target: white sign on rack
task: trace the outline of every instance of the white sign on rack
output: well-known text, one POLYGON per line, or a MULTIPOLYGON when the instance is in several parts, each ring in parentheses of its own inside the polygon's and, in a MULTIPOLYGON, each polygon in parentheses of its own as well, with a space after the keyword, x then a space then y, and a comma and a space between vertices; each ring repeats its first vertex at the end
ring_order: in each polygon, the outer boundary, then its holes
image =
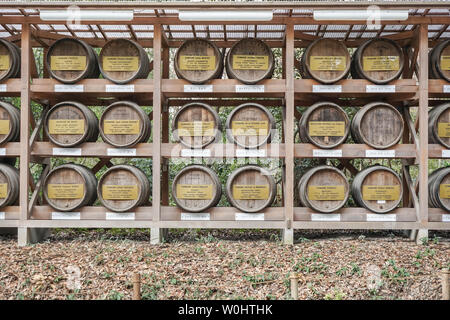
POLYGON ((135 148, 131 149, 110 148, 107 148, 107 155, 110 156, 136 156, 136 150, 135 148))
POLYGON ((135 213, 133 212, 126 212, 122 213, 112 212, 106 212, 106 220, 135 220, 135 213))
POLYGON ((331 150, 317 149, 313 149, 313 157, 322 157, 333 158, 337 158, 342 157, 342 150, 331 150))
POLYGON ((54 87, 54 92, 84 92, 84 85, 78 85, 60 84, 55 84, 54 87))
POLYGON ((210 157, 211 155, 211 150, 209 149, 182 149, 181 152, 181 156, 184 157, 210 157))
POLYGON ((6 148, 0 148, 0 154, 1 156, 5 156, 6 154, 6 148))
POLYGON ((52 212, 52 220, 80 220, 80 212, 52 212))
POLYGON ((184 92, 204 93, 214 92, 213 91, 213 85, 184 85, 184 92))
POLYGON ((450 85, 443 85, 443 92, 446 93, 450 93, 450 85))
POLYGON ((210 213, 188 213, 182 212, 181 215, 181 220, 193 221, 198 220, 210 220, 210 213))
POLYGON ((447 150, 442 150, 442 158, 450 158, 450 149, 445 149, 447 150))
POLYGON ((107 84, 105 87, 105 91, 108 92, 134 92, 135 90, 135 89, 134 85, 115 85, 107 84))
POLYGON ((53 155, 56 156, 80 156, 82 155, 81 148, 53 148, 53 155))
POLYGON ((238 93, 264 93, 265 91, 265 86, 263 85, 236 85, 235 88, 235 92, 238 93))
POLYGON ((341 214, 320 214, 315 213, 311 214, 311 221, 341 221, 341 214))
POLYGON ((342 86, 340 85, 313 85, 312 88, 313 89, 312 91, 316 93, 338 93, 342 92, 342 86))
POLYGON ((395 150, 366 150, 365 153, 365 157, 370 158, 394 158, 395 156, 395 150))
POLYGON ((236 149, 236 157, 266 157, 266 150, 262 149, 236 149))
POLYGON ((366 85, 366 92, 371 93, 394 93, 396 92, 396 88, 395 85, 366 85))
POLYGON ((5 84, 0 84, 0 92, 6 92, 7 90, 7 85, 5 84))
POLYGON ((235 220, 238 221, 263 221, 265 220, 265 216, 264 213, 244 213, 238 212, 236 213, 235 214, 235 220))
POLYGON ((6 216, 5 212, 0 212, 0 220, 5 220, 6 216))
POLYGON ((442 222, 450 222, 450 214, 442 214, 442 222))
POLYGON ((366 220, 369 222, 393 222, 397 221, 397 215, 395 214, 367 214, 366 216, 366 220))

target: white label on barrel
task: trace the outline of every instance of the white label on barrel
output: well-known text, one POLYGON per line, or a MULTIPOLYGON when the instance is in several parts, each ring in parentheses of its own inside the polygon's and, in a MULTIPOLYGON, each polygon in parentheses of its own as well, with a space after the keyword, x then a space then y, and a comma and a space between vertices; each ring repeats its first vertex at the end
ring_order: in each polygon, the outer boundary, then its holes
POLYGON ((373 93, 395 93, 396 90, 395 85, 366 85, 366 92, 373 93))
POLYGON ((266 157, 266 150, 260 149, 236 149, 236 157, 266 157))
POLYGON ((81 156, 81 148, 53 148, 53 155, 62 156, 81 156))
POLYGON ((135 213, 133 212, 126 212, 122 213, 112 212, 106 212, 106 220, 135 220, 135 213))
POLYGON ((52 212, 52 220, 80 220, 80 212, 52 212))
POLYGON ((111 85, 107 84, 105 87, 105 91, 108 92, 134 92, 135 90, 135 89, 134 85, 111 85))
POLYGON ((450 93, 450 85, 443 85, 443 92, 446 93, 450 93))
POLYGON ((250 93, 248 92, 257 93, 261 93, 265 92, 265 86, 263 85, 236 85, 235 88, 235 92, 240 93, 250 93))
POLYGON ((182 149, 181 152, 181 156, 184 157, 210 157, 211 155, 211 150, 207 149, 182 149))
POLYGON ((335 158, 342 157, 342 150, 327 150, 317 149, 313 149, 313 157, 326 157, 335 158))
POLYGON ((366 220, 370 222, 372 221, 375 222, 382 222, 384 221, 389 222, 393 222, 397 221, 397 215, 395 214, 367 214, 366 216, 366 220))
POLYGON ((210 213, 186 213, 182 212, 181 215, 181 220, 210 220, 210 213))
POLYGON ((311 214, 311 221, 340 221, 341 219, 341 214, 311 214))
POLYGON ((6 92, 7 90, 7 85, 5 84, 1 84, 0 87, 0 92, 6 92))
POLYGON ((391 158, 395 157, 395 150, 366 150, 365 153, 365 157, 370 158, 391 158))
POLYGON ((5 220, 5 212, 0 212, 0 220, 5 220))
POLYGON ((6 154, 6 148, 0 148, 0 154, 1 156, 5 156, 6 154))
POLYGON ((244 213, 238 212, 236 213, 235 214, 235 220, 238 221, 249 221, 247 220, 254 221, 264 221, 265 219, 264 213, 244 213))
POLYGON ((313 85, 313 92, 321 93, 328 92, 332 93, 335 92, 342 92, 342 86, 340 85, 313 85))
POLYGON ((450 158, 450 149, 446 149, 448 150, 442 150, 442 158, 450 158))
POLYGON ((84 85, 73 85, 59 84, 55 84, 54 87, 54 92, 84 92, 84 85))
POLYGON ((213 85, 184 85, 184 92, 195 92, 199 93, 206 92, 213 92, 213 85))
POLYGON ((442 214, 442 222, 450 222, 450 214, 442 214))
POLYGON ((110 156, 136 156, 136 149, 127 149, 111 148, 107 148, 107 155, 110 156))

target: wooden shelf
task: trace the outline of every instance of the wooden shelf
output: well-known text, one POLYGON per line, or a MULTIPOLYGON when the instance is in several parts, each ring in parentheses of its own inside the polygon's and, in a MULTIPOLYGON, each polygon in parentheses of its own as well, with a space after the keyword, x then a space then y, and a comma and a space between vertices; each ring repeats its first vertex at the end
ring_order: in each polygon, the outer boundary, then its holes
POLYGON ((3 227, 7 225, 5 224, 10 224, 12 220, 18 220, 20 219, 19 215, 20 211, 20 206, 6 206, 8 207, 1 208, 0 211, 0 227, 3 227))
POLYGON ((450 96, 450 83, 444 80, 438 79, 430 79, 428 85, 429 98, 449 98, 450 96))
POLYGON ((321 214, 309 208, 303 207, 296 207, 294 215, 295 221, 320 222, 378 222, 382 223, 389 222, 416 222, 416 210, 413 208, 398 208, 386 214, 376 214, 364 208, 359 208, 351 207, 343 208, 332 214, 321 214))
POLYGON ((0 146, 0 153, 3 154, 3 153, 6 155, 0 157, 16 157, 20 156, 20 142, 10 142, 0 146))
POLYGON ((450 212, 448 212, 442 209, 438 208, 429 208, 429 217, 428 217, 430 222, 437 222, 448 223, 450 226, 450 212))
POLYGON ((161 154, 163 157, 170 158, 189 158, 194 157, 217 158, 225 158, 223 157, 231 158, 235 157, 240 158, 255 158, 259 157, 266 158, 285 158, 285 144, 268 144, 256 149, 244 149, 229 143, 222 144, 222 143, 211 144, 203 149, 190 149, 178 143, 162 143, 161 154))
POLYGON ((21 79, 19 78, 12 78, 14 79, 9 79, 0 83, 0 97, 15 97, 20 96, 21 88, 21 79))
POLYGON ((429 158, 440 159, 450 159, 450 150, 439 144, 429 144, 428 147, 429 158))

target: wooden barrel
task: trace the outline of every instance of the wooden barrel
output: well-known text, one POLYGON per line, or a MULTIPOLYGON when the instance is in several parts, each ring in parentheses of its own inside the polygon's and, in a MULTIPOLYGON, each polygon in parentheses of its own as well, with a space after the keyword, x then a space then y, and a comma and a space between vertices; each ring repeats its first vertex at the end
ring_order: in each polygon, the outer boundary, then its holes
POLYGON ((4 144, 8 142, 14 142, 19 141, 20 137, 20 110, 14 106, 9 103, 0 101, 0 145, 4 144))
POLYGON ((378 165, 376 165, 364 169, 357 174, 354 178, 351 188, 353 198, 358 205, 376 213, 386 213, 395 209, 401 202, 403 191, 402 181, 398 174, 390 168, 378 165))
POLYGON ((300 139, 305 143, 311 143, 321 148, 333 148, 345 142, 348 136, 350 121, 345 111, 336 104, 329 102, 318 102, 310 107, 303 113, 299 123, 299 131, 300 139))
POLYGON ((429 56, 429 79, 439 79, 441 78, 449 82, 450 82, 450 39, 442 42, 437 45, 430 51, 429 56))
POLYGON ((450 103, 446 103, 440 105, 433 108, 429 111, 428 122, 428 129, 429 143, 441 144, 445 147, 450 149, 450 103))
POLYGON ((10 165, 4 163, 0 163, 0 208, 17 204, 19 197, 19 171, 14 167, 10 165))
POLYGON ((403 71, 404 63, 403 53, 401 48, 395 41, 385 38, 374 38, 363 43, 354 53, 352 58, 351 71, 352 77, 355 79, 366 79, 377 84, 385 84, 400 77, 403 71))
POLYGON ((70 101, 64 101, 53 106, 46 115, 44 123, 44 130, 50 141, 59 146, 64 147, 72 147, 85 142, 93 142, 97 141, 99 132, 98 123, 98 119, 93 111, 81 103, 70 101))
POLYGON ((151 123, 148 115, 144 112, 140 106, 133 102, 127 101, 118 101, 108 106, 103 113, 100 119, 100 134, 104 141, 116 147, 129 147, 141 142, 145 142, 149 139, 151 132, 151 123))
POLYGON ((146 79, 150 72, 150 62, 147 53, 142 46, 135 42, 127 39, 114 39, 107 42, 103 47, 99 55, 99 68, 104 78, 108 79, 117 84, 124 84, 136 79, 146 79))
POLYGON ((404 122, 401 113, 394 107, 388 103, 378 102, 374 102, 366 105, 358 111, 352 119, 351 128, 352 137, 355 142, 366 144, 376 149, 386 149, 398 143, 403 136, 404 122))
POLYGON ((226 184, 226 191, 229 202, 236 208, 244 212, 253 213, 259 212, 273 203, 276 195, 276 184, 274 178, 268 170, 254 165, 248 165, 234 170, 228 178, 226 184))
POLYGON ((221 78, 223 73, 224 64, 223 63, 223 56, 218 47, 212 42, 205 39, 197 38, 184 41, 182 45, 177 49, 174 60, 174 69, 177 76, 190 82, 196 84, 201 84, 213 79, 221 78))
POLYGON ((10 78, 15 78, 20 77, 21 61, 21 51, 19 47, 13 43, 0 38, 0 81, 6 80, 10 78))
POLYGON ((139 206, 145 205, 148 203, 150 195, 150 183, 144 172, 135 166, 127 165, 115 165, 107 170, 100 179, 97 188, 97 195, 102 204, 108 209, 115 212, 127 212, 139 206))
POLYGON ((93 48, 83 41, 75 38, 64 38, 58 40, 51 45, 47 53, 45 61, 45 65, 51 77, 61 82, 71 84, 87 78, 99 78, 98 58, 96 53, 93 48))
POLYGON ((229 79, 236 79, 246 84, 255 84, 262 80, 271 78, 275 67, 275 62, 273 52, 267 44, 261 40, 253 38, 244 38, 233 45, 228 52, 226 56, 226 71, 229 79))
POLYGON ((450 212, 450 167, 444 167, 434 171, 429 177, 428 182, 429 201, 430 207, 441 208, 446 211, 450 212))
POLYGON ((172 124, 173 138, 176 142, 179 142, 185 146, 191 148, 203 148, 212 143, 219 140, 221 136, 221 121, 216 110, 204 103, 193 102, 185 105, 175 114, 172 124))
POLYGON ((76 210, 84 206, 92 205, 97 198, 96 187, 97 189, 97 180, 93 172, 88 168, 82 165, 68 163, 59 166, 51 170, 45 178, 43 186, 43 195, 48 204, 55 210, 64 212, 76 210))
POLYGON ((344 206, 348 200, 350 187, 346 177, 340 170, 331 166, 319 166, 310 169, 300 178, 298 185, 299 198, 302 204, 314 210, 324 213, 330 213, 338 210, 344 206))
POLYGON ((216 173, 209 168, 201 165, 190 165, 181 170, 175 177, 172 186, 172 195, 175 202, 180 208, 189 212, 201 212, 217 205, 220 200, 222 194, 221 183, 216 173))
POLYGON ((256 148, 270 142, 271 139, 275 133, 276 125, 274 118, 267 108, 259 104, 250 102, 242 104, 235 108, 229 115, 226 121, 226 133, 228 140, 243 148, 256 148))
POLYGON ((322 83, 328 84, 336 82, 344 78, 346 78, 350 70, 351 58, 348 50, 344 43, 335 39, 323 38, 314 41, 306 48, 301 58, 301 69, 299 70, 302 78, 309 79, 314 79, 322 83))

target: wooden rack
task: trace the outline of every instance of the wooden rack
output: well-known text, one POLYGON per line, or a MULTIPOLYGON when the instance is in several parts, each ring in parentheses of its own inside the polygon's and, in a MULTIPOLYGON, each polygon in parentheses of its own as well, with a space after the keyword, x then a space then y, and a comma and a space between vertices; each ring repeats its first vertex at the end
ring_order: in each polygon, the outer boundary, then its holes
MULTIPOLYGON (((38 78, 32 47, 44 47, 44 52, 53 41, 67 36, 55 29, 55 25, 64 25, 72 36, 77 37, 77 31, 68 26, 66 21, 42 21, 39 16, 40 9, 65 9, 61 4, 41 3, 1 3, 0 8, 5 9, 0 16, 0 26, 10 34, 2 37, 21 46, 22 54, 21 78, 4 81, 0 97, 21 97, 21 142, 9 143, 0 148, 6 156, 20 157, 20 205, 4 208, 4 219, 0 221, 0 227, 17 227, 19 246, 31 242, 31 230, 37 228, 151 228, 152 243, 161 242, 164 228, 266 228, 282 230, 285 244, 294 243, 294 229, 393 229, 420 230, 418 237, 426 236, 429 229, 450 229, 444 210, 428 208, 428 158, 450 158, 450 150, 444 150, 440 145, 428 145, 428 107, 450 97, 450 84, 442 80, 428 80, 428 49, 440 41, 448 38, 450 21, 448 7, 441 3, 396 2, 388 5, 380 3, 381 8, 408 8, 411 16, 406 21, 380 21, 381 27, 375 34, 393 39, 402 44, 407 65, 402 78, 389 84, 395 87, 395 93, 383 93, 383 86, 378 86, 379 92, 367 92, 371 83, 365 80, 346 79, 327 87, 313 80, 295 79, 294 72, 296 67, 295 50, 306 46, 315 39, 335 34, 350 47, 356 47, 364 41, 365 21, 315 21, 312 17, 312 9, 322 7, 315 1, 298 3, 137 3, 133 2, 107 3, 74 3, 82 9, 111 9, 136 8, 133 21, 81 22, 84 29, 95 36, 80 39, 100 48, 108 38, 105 26, 122 26, 128 36, 153 51, 153 79, 131 81, 134 92, 107 92, 107 86, 115 84, 105 79, 85 79, 76 84, 83 86, 83 92, 55 92, 55 85, 61 84, 44 73, 44 78, 38 78), (281 158, 284 164, 283 195, 283 206, 270 208, 248 220, 236 220, 237 209, 230 207, 215 207, 208 211, 209 220, 181 220, 181 209, 169 205, 169 178, 167 164, 169 158, 183 158, 182 146, 169 142, 169 107, 181 105, 185 99, 210 99, 207 103, 220 106, 236 106, 246 98, 258 98, 263 105, 283 107, 283 142, 262 147, 264 157, 281 158), (317 158, 316 149, 312 144, 294 143, 295 119, 301 116, 296 108, 324 100, 338 102, 342 105, 359 107, 371 101, 383 100, 402 107, 406 126, 402 143, 369 158, 385 158, 388 153, 394 151, 393 159, 401 159, 403 163, 403 180, 405 188, 403 206, 386 215, 374 215, 364 208, 348 207, 335 214, 317 214, 310 209, 296 206, 293 193, 295 159, 317 158), (117 156, 131 158, 135 157, 152 158, 152 207, 137 207, 132 220, 108 220, 107 209, 100 207, 83 207, 75 219, 51 220, 53 209, 41 202, 40 195, 43 179, 49 170, 49 157, 92 157, 100 159, 93 171, 98 172, 103 166, 111 166, 110 159, 117 156), (57 102, 70 99, 89 105, 108 105, 112 100, 131 99, 141 105, 152 105, 152 121, 153 143, 139 143, 130 153, 117 155, 111 146, 104 143, 86 143, 59 153, 55 151, 56 146, 41 135, 42 118, 36 121, 31 114, 30 104, 32 100, 43 105, 43 116, 50 106, 57 102), (204 33, 221 48, 228 48, 239 39, 229 36, 228 28, 234 28, 231 32, 254 34, 268 43, 270 47, 282 49, 283 79, 270 79, 257 84, 264 87, 263 92, 236 92, 237 80, 219 79, 186 91, 191 84, 183 80, 169 78, 169 49, 178 47, 184 39, 204 33), (179 20, 176 10, 184 8, 194 9, 211 8, 251 8, 255 7, 275 10, 273 20, 256 25, 251 21, 188 22, 179 20), (43 163, 44 169, 40 179, 34 182, 29 172, 31 163, 43 163), (417 181, 411 180, 410 166, 418 166, 419 174, 417 181), (418 107, 418 120, 412 121, 409 111, 409 107, 418 107), (150 29, 151 36, 139 38, 137 30, 150 29), (341 37, 329 26, 346 26, 341 37), (441 25, 441 29, 434 29, 429 36, 429 26, 441 25), (209 25, 220 26, 221 32, 210 30, 209 25), (395 26, 394 31, 386 35, 387 26, 395 26), (238 26, 247 26, 245 31, 235 30, 238 26), (173 28, 177 25, 187 27, 177 31, 173 28), (198 31, 197 26, 207 26, 203 31, 198 31), (343 102, 340 98, 358 98, 343 102)), ((330 151, 323 151, 325 157, 341 159, 341 166, 353 173, 357 171, 347 159, 366 158, 370 147, 360 144, 345 144, 330 151)), ((236 157, 237 146, 228 143, 211 145, 206 148, 209 158, 236 157)), ((345 3, 340 6, 351 8, 364 8, 367 4, 360 2, 345 3)), ((65 90, 75 90, 72 85, 65 90)))

